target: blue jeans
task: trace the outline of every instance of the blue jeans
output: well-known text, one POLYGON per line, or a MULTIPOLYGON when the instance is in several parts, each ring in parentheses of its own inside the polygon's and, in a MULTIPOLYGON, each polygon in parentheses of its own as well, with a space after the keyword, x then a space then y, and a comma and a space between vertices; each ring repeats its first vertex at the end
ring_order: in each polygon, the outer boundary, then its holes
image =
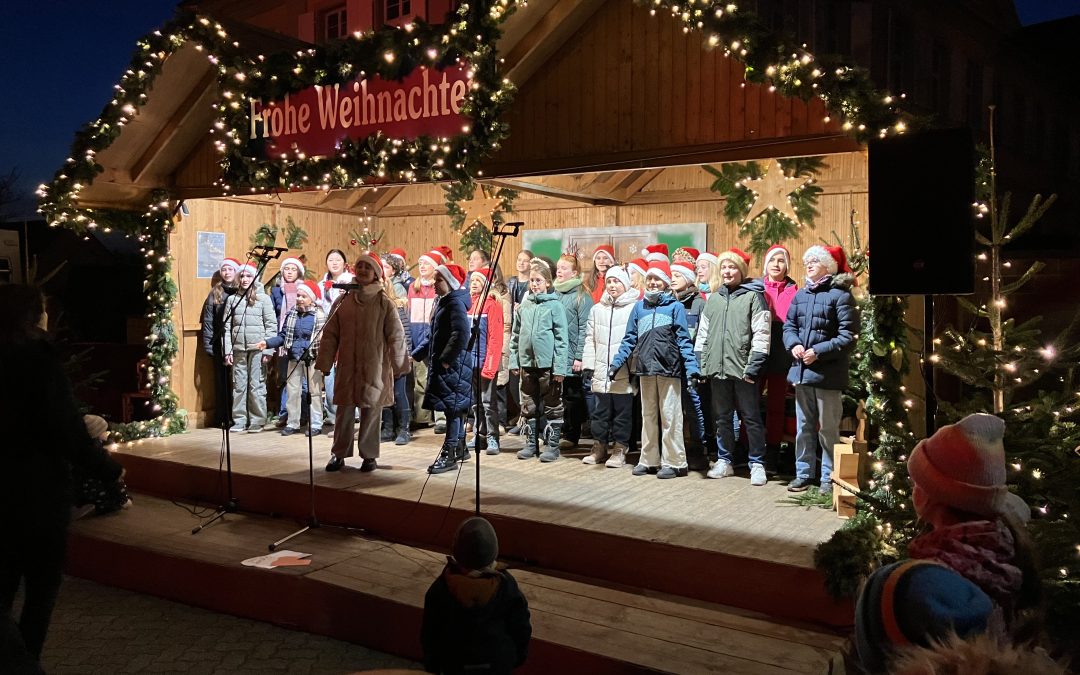
POLYGON ((833 448, 839 439, 839 425, 842 413, 842 391, 823 389, 807 385, 795 385, 797 430, 795 454, 797 478, 810 480, 816 472, 817 450, 820 444, 822 455, 820 479, 822 485, 829 485, 833 464, 833 448))
POLYGON ((765 448, 764 426, 760 414, 760 397, 757 385, 740 379, 726 378, 711 378, 711 394, 718 439, 718 459, 731 463, 736 441, 734 411, 737 410, 747 433, 749 462, 764 464, 765 448))
POLYGON ((683 406, 684 414, 690 426, 690 431, 694 440, 706 447, 706 452, 708 455, 705 433, 705 418, 702 406, 702 399, 695 385, 692 387, 684 375, 683 380, 683 406))
POLYGON ((444 441, 442 446, 444 449, 449 448, 457 448, 463 438, 464 432, 464 424, 462 415, 454 413, 450 413, 445 416, 447 426, 444 441))

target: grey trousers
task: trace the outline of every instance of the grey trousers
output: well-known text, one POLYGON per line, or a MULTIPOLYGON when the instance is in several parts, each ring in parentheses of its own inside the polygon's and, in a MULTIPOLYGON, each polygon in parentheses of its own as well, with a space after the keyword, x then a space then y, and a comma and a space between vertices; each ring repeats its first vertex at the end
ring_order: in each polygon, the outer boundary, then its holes
POLYGON ((233 350, 233 425, 254 429, 263 427, 266 423, 267 410, 265 369, 262 359, 262 350, 233 350))

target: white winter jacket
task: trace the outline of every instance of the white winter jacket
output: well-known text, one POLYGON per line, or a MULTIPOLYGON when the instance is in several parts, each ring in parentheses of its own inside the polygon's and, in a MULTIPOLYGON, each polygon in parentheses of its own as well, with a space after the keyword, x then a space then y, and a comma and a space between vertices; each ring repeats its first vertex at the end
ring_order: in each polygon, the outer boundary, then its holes
POLYGON ((634 393, 628 368, 622 368, 614 381, 609 381, 608 376, 609 365, 617 353, 626 331, 628 322, 634 306, 640 298, 638 289, 630 289, 614 300, 606 291, 602 296, 600 301, 591 308, 586 327, 586 334, 582 359, 583 369, 593 370, 592 391, 596 393, 629 394, 634 393))

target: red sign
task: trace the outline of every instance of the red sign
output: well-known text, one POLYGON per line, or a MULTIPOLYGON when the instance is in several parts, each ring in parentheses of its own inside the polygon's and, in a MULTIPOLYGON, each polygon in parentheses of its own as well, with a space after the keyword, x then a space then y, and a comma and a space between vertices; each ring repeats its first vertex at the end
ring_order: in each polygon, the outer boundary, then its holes
POLYGON ((266 104, 259 100, 250 99, 249 139, 266 139, 267 158, 304 155, 310 157, 332 155, 340 141, 346 138, 362 139, 380 131, 392 138, 412 139, 422 136, 449 137, 464 133, 470 122, 460 111, 470 84, 467 69, 455 67, 440 71, 419 67, 401 82, 389 81, 376 77, 360 79, 334 86, 315 86, 266 104))

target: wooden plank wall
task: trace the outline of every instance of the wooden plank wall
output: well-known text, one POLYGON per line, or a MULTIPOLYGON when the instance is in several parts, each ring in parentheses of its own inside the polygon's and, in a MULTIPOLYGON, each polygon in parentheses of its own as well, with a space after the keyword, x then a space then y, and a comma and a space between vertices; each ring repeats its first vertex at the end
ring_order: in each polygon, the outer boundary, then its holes
POLYGON ((679 23, 662 11, 650 17, 649 8, 635 3, 614 1, 605 3, 552 58, 521 87, 506 118, 513 131, 493 161, 498 165, 564 158, 607 157, 621 153, 645 153, 714 144, 759 142, 763 140, 825 135, 839 132, 838 121, 825 122, 826 111, 819 98, 808 102, 786 98, 761 86, 744 83, 744 66, 716 49, 706 50, 700 33, 684 34, 679 23))
MULTIPOLYGON (((188 200, 190 214, 177 226, 171 241, 181 297, 173 314, 183 329, 180 353, 173 372, 178 374, 175 385, 183 407, 194 414, 212 405, 198 393, 212 376, 209 359, 202 355, 199 340, 201 308, 210 287, 209 280, 195 278, 196 236, 197 231, 225 232, 229 256, 242 257, 250 247, 249 237, 262 222, 275 223, 283 229, 288 216, 308 232, 309 242, 304 251, 314 263, 312 269, 321 275, 324 255, 331 248, 343 248, 352 256, 359 250, 349 245, 351 234, 366 225, 360 216, 266 203, 266 196, 247 201, 233 201, 222 199, 188 200)), ((521 192, 516 214, 530 230, 588 226, 596 228, 667 223, 707 223, 708 249, 716 251, 742 245, 735 226, 723 220, 723 199, 708 190, 713 178, 699 166, 667 168, 642 190, 636 198, 644 203, 610 206, 597 206, 521 192)), ((369 224, 373 232, 382 232, 380 251, 403 247, 412 261, 438 244, 452 247, 459 262, 467 257, 458 250, 460 235, 450 229, 445 211, 443 191, 439 185, 408 186, 369 224)), ((786 243, 796 257, 809 245, 831 238, 834 231, 849 243, 849 213, 854 209, 860 222, 859 231, 865 242, 867 231, 867 166, 865 153, 845 153, 826 157, 828 166, 818 179, 825 191, 820 200, 816 230, 807 228, 798 239, 786 243)), ((503 272, 509 272, 521 245, 521 239, 509 239, 504 254, 503 272)), ((751 274, 760 274, 760 261, 753 261, 751 274)))
MULTIPOLYGON (((744 244, 738 236, 736 226, 726 222, 723 216, 724 200, 708 190, 713 178, 699 166, 667 168, 641 191, 638 199, 646 203, 611 206, 593 206, 571 201, 521 192, 517 205, 517 218, 524 221, 527 229, 602 227, 706 222, 709 250, 717 251, 744 244)), ((786 243, 795 255, 823 238, 831 240, 834 230, 848 245, 850 211, 855 209, 863 242, 867 234, 867 166, 865 153, 845 153, 826 157, 827 167, 818 182, 826 190, 820 199, 816 229, 805 228, 798 239, 786 243)), ((383 240, 387 248, 403 247, 413 259, 437 245, 445 244, 453 248, 458 259, 464 258, 458 251, 460 235, 450 229, 446 215, 426 215, 442 204, 442 190, 438 186, 424 185, 408 187, 382 212, 389 215, 376 217, 375 229, 385 232, 383 240)), ((511 261, 521 248, 520 238, 507 240, 504 260, 511 261)), ((760 261, 754 261, 750 271, 756 275, 760 270, 760 261)), ((512 269, 508 261, 503 267, 504 273, 512 269)))
MULTIPOLYGON (((173 368, 175 389, 180 399, 180 406, 195 415, 193 427, 201 424, 199 413, 212 407, 212 401, 200 393, 203 388, 212 389, 212 364, 202 351, 200 339, 202 306, 211 287, 210 279, 196 279, 197 231, 225 232, 227 255, 243 260, 251 247, 250 237, 262 223, 277 224, 281 231, 276 245, 284 246, 284 228, 288 217, 307 231, 310 240, 303 251, 288 251, 288 256, 308 255, 311 271, 318 275, 325 273, 323 262, 326 252, 332 248, 347 248, 350 232, 360 226, 358 218, 273 204, 239 203, 221 199, 203 199, 186 201, 190 213, 176 227, 170 241, 179 293, 178 301, 174 309, 174 322, 182 329, 179 353, 173 368)), ((276 273, 279 264, 271 261, 265 279, 276 273)))

